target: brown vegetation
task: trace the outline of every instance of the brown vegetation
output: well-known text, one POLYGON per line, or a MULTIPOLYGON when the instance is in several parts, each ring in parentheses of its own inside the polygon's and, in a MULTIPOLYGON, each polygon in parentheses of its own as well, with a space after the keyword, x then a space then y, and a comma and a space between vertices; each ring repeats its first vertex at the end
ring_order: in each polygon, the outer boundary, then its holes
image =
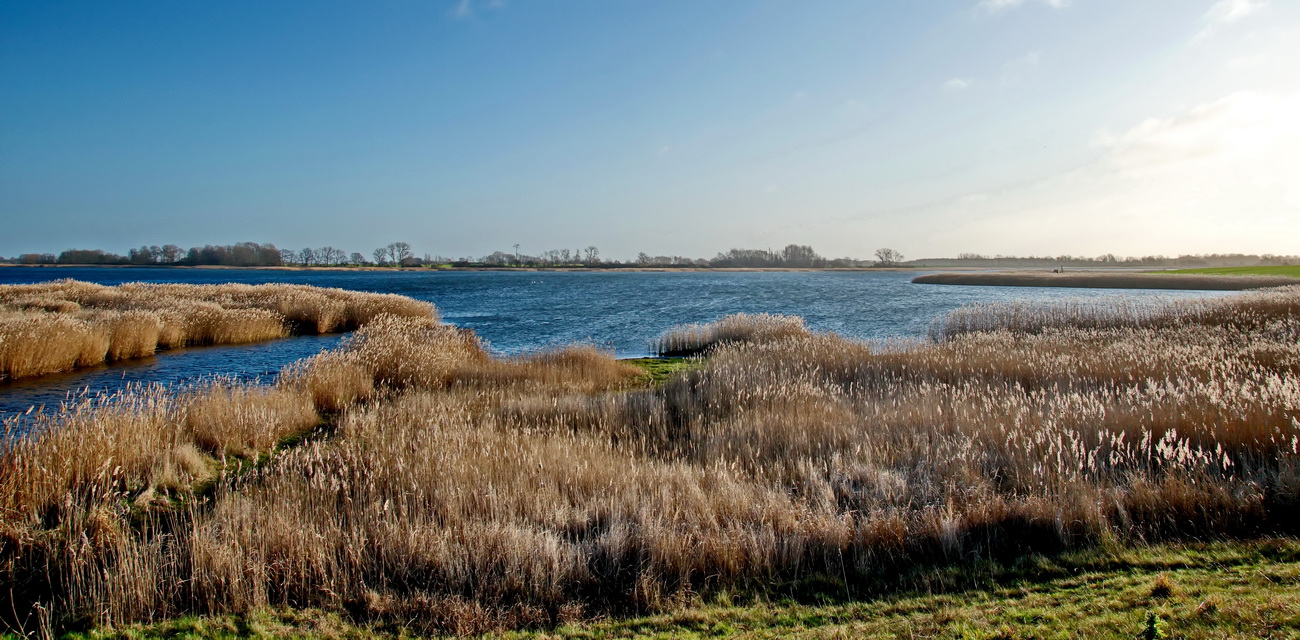
POLYGON ((1235 291, 1295 285, 1295 278, 1280 276, 1240 276, 1108 271, 1055 273, 1042 271, 1024 271, 1020 272, 979 272, 926 274, 915 277, 911 282, 921 284, 1006 286, 1096 288, 1194 290, 1220 290, 1235 291))
POLYGON ((806 337, 811 335, 801 317, 770 314, 746 314, 742 313, 728 316, 714 323, 685 325, 673 328, 656 338, 654 346, 658 354, 665 357, 678 357, 700 355, 727 344, 768 342, 791 337, 806 337))
POLYGON ((68 280, 42 284, 0 286, 0 380, 42 375, 105 362, 150 356, 158 350, 197 345, 234 344, 267 340, 292 335, 354 330, 381 314, 412 318, 437 319, 433 305, 401 296, 282 284, 250 285, 233 284, 211 285, 156 284, 131 283, 113 287, 68 280))
MULTIPOLYGON (((696 333, 721 336, 704 365, 655 388, 636 387, 639 373, 587 347, 507 360, 490 359, 471 336, 431 323, 377 319, 340 349, 293 367, 273 390, 241 390, 227 386, 178 396, 142 389, 102 406, 80 405, 44 418, 37 436, 11 444, 0 460, 0 590, 17 594, 11 625, 34 622, 44 610, 55 625, 107 624, 193 613, 245 611, 268 605, 326 608, 364 619, 394 619, 424 629, 470 632, 492 627, 544 624, 602 612, 672 608, 718 590, 762 589, 809 580, 834 580, 844 590, 915 564, 953 563, 1112 542, 1300 533, 1300 287, 1206 303, 1169 303, 1157 322, 1131 314, 1077 328, 1069 320, 977 330, 959 315, 936 342, 877 346, 792 329, 794 322, 775 321, 785 335, 752 332, 753 342, 725 328, 754 322, 734 318, 696 333), (302 398, 332 412, 332 431, 277 452, 260 464, 218 463, 213 456, 269 451, 268 444, 304 428, 302 398), (244 425, 229 431, 196 426, 214 421, 244 425)), ((985 309, 991 326, 1015 313, 985 309)))

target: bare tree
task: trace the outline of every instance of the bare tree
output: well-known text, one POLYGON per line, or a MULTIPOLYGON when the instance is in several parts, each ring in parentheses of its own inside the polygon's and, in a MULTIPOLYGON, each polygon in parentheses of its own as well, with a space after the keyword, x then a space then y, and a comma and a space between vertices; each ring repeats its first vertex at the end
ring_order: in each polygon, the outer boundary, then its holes
POLYGON ((785 247, 782 253, 782 261, 786 266, 795 267, 811 267, 816 266, 821 261, 821 257, 815 252, 811 246, 791 244, 785 247))
POLYGON ((412 250, 409 244, 404 242, 393 243, 397 253, 397 260, 399 264, 403 261, 413 256, 412 250))
POLYGON ((316 262, 317 258, 316 253, 310 248, 303 248, 298 253, 298 257, 299 261, 302 266, 308 266, 316 262))
POLYGON ((890 248, 882 248, 875 251, 878 266, 894 266, 902 262, 905 259, 902 253, 890 248))
POLYGON ((375 249, 372 253, 376 265, 382 266, 387 263, 388 251, 387 247, 381 247, 375 249))
POLYGON ((599 250, 595 245, 589 246, 585 249, 586 257, 586 262, 589 264, 595 264, 599 263, 599 250))
POLYGON ((412 256, 410 244, 403 242, 394 242, 387 246, 388 255, 392 263, 399 265, 407 258, 412 256))
POLYGON ((350 263, 356 265, 362 265, 366 264, 366 259, 361 253, 357 252, 352 252, 350 256, 350 263))
POLYGON ((179 261, 184 255, 184 250, 176 244, 167 244, 162 247, 162 257, 164 262, 169 263, 173 263, 179 261))

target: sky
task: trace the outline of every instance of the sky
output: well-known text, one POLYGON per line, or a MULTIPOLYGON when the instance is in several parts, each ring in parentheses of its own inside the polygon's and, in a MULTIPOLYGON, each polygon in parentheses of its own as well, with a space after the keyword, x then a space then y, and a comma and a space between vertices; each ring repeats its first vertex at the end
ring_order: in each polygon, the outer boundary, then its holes
POLYGON ((0 256, 95 247, 121 253, 143 244, 203 245, 253 241, 289 248, 332 246, 369 255, 374 247, 405 240, 420 254, 473 258, 497 251, 598 247, 605 258, 628 259, 639 253, 708 257, 727 249, 809 244, 824 256, 865 258, 887 246, 911 258, 981 254, 1123 256, 1224 252, 1300 254, 1300 3, 1293 0, 818 0, 660 0, 649 2, 498 0, 143 2, 0 0, 0 256))

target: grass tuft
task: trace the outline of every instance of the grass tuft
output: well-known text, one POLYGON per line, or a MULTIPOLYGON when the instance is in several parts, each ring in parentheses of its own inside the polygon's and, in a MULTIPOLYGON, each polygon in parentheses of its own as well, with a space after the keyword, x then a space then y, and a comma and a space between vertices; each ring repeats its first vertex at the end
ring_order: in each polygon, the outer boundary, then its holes
POLYGON ((790 337, 800 337, 810 335, 802 318, 791 316, 768 314, 741 314, 728 315, 715 323, 686 325, 669 330, 654 341, 654 348, 661 357, 689 357, 707 353, 721 346, 732 344, 768 342, 790 337))

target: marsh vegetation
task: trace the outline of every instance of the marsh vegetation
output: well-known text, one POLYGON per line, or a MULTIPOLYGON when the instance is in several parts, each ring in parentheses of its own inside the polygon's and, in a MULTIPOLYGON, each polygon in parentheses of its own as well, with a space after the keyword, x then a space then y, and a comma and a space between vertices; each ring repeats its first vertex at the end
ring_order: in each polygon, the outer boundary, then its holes
POLYGON ((1031 271, 999 272, 936 273, 917 276, 911 281, 918 284, 1093 288, 1234 291, 1294 285, 1296 279, 1283 268, 1277 269, 1258 268, 1239 271, 1212 269, 1181 272, 1128 272, 1106 271, 1082 272, 1077 271, 1061 272, 1031 271))
POLYGON ((433 305, 401 296, 286 284, 247 285, 243 284, 202 285, 132 283, 110 286, 67 280, 38 284, 0 285, 0 380, 30 377, 114 361, 151 356, 158 351, 186 346, 252 343, 298 334, 312 334, 354 330, 380 315, 414 318, 437 318, 433 305))
POLYGON ((876 344, 810 332, 794 318, 743 315, 664 336, 666 351, 703 350, 708 358, 653 386, 641 370, 590 347, 572 347, 508 358, 492 357, 472 334, 427 318, 376 314, 338 349, 294 365, 271 388, 218 383, 182 391, 144 388, 39 416, 33 436, 9 442, 0 457, 0 589, 14 600, 0 614, 15 629, 99 628, 192 615, 239 615, 272 607, 310 608, 362 621, 397 622, 419 632, 473 632, 564 623, 598 615, 671 611, 720 596, 813 586, 850 597, 908 571, 1071 550, 1168 541, 1295 535, 1300 527, 1300 287, 1211 301, 1170 303, 1139 313, 1127 308, 986 307, 960 312, 937 324, 930 340, 876 344))

